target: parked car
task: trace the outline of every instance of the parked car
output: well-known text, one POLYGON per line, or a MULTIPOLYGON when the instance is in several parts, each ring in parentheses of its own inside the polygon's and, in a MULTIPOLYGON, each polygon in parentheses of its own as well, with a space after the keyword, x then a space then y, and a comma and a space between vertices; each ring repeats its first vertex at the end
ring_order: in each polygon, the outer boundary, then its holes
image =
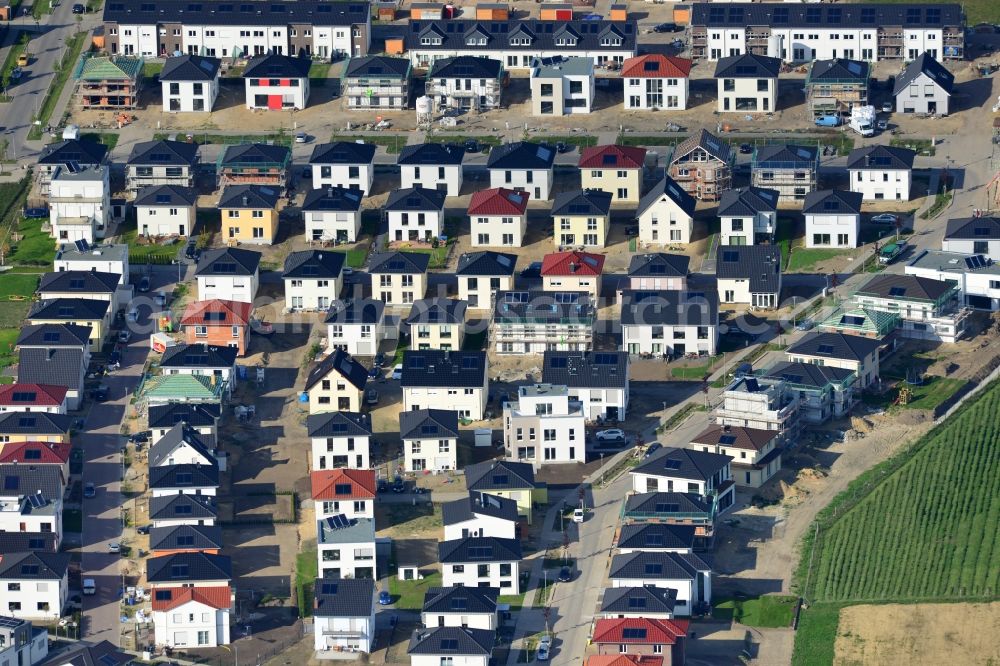
POLYGON ((574 148, 565 142, 560 141, 556 143, 555 147, 557 152, 561 154, 569 152, 574 148))
POLYGON ((373 366, 368 372, 368 378, 373 379, 377 378, 381 373, 379 368, 373 366))
POLYGON ((136 532, 141 535, 149 535, 151 527, 149 524, 144 526, 140 526, 136 528, 136 532))
POLYGON ((390 605, 392 602, 391 596, 389 592, 383 589, 379 594, 378 599, 378 605, 390 605))
POLYGON ((572 577, 572 573, 570 567, 565 566, 560 569, 558 576, 558 580, 561 582, 569 582, 572 577))
POLYGON ((119 331, 118 338, 118 342, 121 343, 126 344, 130 341, 131 337, 131 331, 128 329, 124 329, 119 331))
POLYGON ((144 293, 150 291, 151 286, 151 282, 149 276, 143 276, 140 281, 138 287, 139 291, 144 293))
POLYGON ((308 140, 308 136, 304 133, 297 133, 295 136, 295 142, 298 143, 306 143, 308 140))
POLYGON ((19 67, 15 67, 11 72, 10 77, 9 76, 11 82, 17 82, 22 78, 23 74, 23 70, 19 67))
POLYGON ((585 510, 581 508, 576 508, 573 513, 573 523, 580 523, 584 522, 586 514, 585 510))
POLYGON ((806 318, 798 322, 795 326, 796 330, 803 331, 807 331, 812 329, 815 323, 810 319, 806 318))
POLYGON ((139 443, 145 443, 149 441, 150 435, 150 431, 148 430, 138 432, 134 433, 129 436, 129 442, 136 444, 139 443))
POLYGON ((483 149, 483 145, 475 139, 467 139, 464 144, 465 151, 469 153, 480 153, 483 149))
POLYGON ((654 454, 660 449, 662 448, 662 444, 658 443, 659 442, 654 442, 648 446, 644 455, 645 458, 650 458, 654 454))
POLYGON ((751 154, 753 151, 753 145, 746 143, 744 143, 739 146, 739 152, 742 154, 751 154))
POLYGON ((94 578, 84 578, 82 585, 82 589, 83 595, 89 596, 96 594, 96 586, 94 578))
POLYGON ((85 5, 77 3, 72 6, 72 14, 86 14, 86 9, 85 5))
POLYGON ((378 368, 382 368, 385 363, 385 354, 379 352, 374 358, 373 362, 373 366, 378 368))
POLYGON ((889 101, 885 101, 881 107, 881 111, 885 113, 890 113, 894 111, 894 107, 893 102, 889 101))
POLYGON ((394 366, 391 376, 391 379, 396 380, 400 380, 402 375, 402 371, 403 367, 401 363, 394 366))
POLYGON ((598 431, 596 434, 597 441, 620 441, 625 440, 626 436, 623 430, 615 428, 616 429, 610 429, 598 431))
POLYGON ((377 390, 373 389, 369 389, 365 394, 365 403, 370 406, 377 405, 379 400, 379 394, 377 390))
POLYGON ((121 552, 121 547, 120 543, 116 542, 108 543, 108 552, 111 553, 116 553, 116 554, 121 552))
POLYGON ((84 484, 83 491, 83 498, 94 498, 96 495, 96 488, 93 482, 88 482, 84 484))
POLYGON ((896 215, 889 213, 884 213, 882 214, 876 215, 871 218, 871 222, 877 224, 887 224, 892 225, 896 223, 898 219, 896 215))
POLYGON ((551 646, 551 637, 548 635, 544 635, 539 641, 536 656, 537 661, 546 661, 549 659, 551 646))
POLYGON ((837 115, 825 115, 815 118, 814 125, 822 127, 838 127, 841 123, 841 118, 837 115))
POLYGON ((888 121, 883 119, 877 120, 876 126, 879 131, 886 131, 889 129, 888 125, 888 121))
POLYGON ((661 23, 654 26, 653 31, 657 33, 665 33, 678 32, 683 30, 683 27, 671 22, 664 22, 666 23, 661 23))
POLYGON ((542 266, 542 262, 535 261, 529 264, 530 265, 521 271, 521 277, 530 278, 535 278, 540 277, 540 273, 542 266))
POLYGON ((105 384, 99 384, 93 391, 92 395, 95 401, 99 402, 103 402, 107 400, 109 396, 109 387, 105 384))

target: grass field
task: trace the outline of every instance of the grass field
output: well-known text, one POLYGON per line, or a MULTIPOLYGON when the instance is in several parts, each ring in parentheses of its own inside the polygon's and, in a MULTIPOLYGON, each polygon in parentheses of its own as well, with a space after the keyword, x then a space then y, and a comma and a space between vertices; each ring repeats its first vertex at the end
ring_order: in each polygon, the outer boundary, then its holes
POLYGON ((843 255, 854 252, 855 250, 795 247, 790 250, 785 270, 788 272, 810 272, 819 263, 843 255))
POLYGON ((164 64, 150 61, 143 62, 142 75, 143 78, 151 79, 159 75, 162 71, 164 64))
POLYGON ((53 239, 46 233, 41 230, 42 220, 38 219, 22 219, 18 226, 18 231, 23 237, 16 242, 10 242, 12 253, 8 259, 8 263, 15 265, 23 265, 46 266, 51 268, 55 255, 55 245, 53 239))
POLYGON ((21 34, 10 48, 7 56, 0 70, 0 79, 4 88, 9 87, 11 73, 17 66, 17 59, 28 47, 29 36, 26 34, 21 34))
POLYGON ((0 273, 0 299, 7 300, 9 296, 16 296, 31 297, 37 287, 39 280, 39 274, 22 274, 0 273))
POLYGON ((147 259, 153 259, 155 264, 156 257, 172 261, 177 256, 177 239, 174 239, 166 244, 150 243, 145 244, 138 242, 138 233, 136 229, 130 229, 119 235, 117 242, 124 243, 129 246, 129 252, 130 262, 145 263, 147 259))
POLYGON ((426 575, 423 579, 419 580, 400 581, 396 575, 389 575, 389 591, 392 598, 394 608, 400 610, 422 610, 424 595, 431 587, 440 587, 442 578, 440 572, 435 572, 426 575))
POLYGON ((747 599, 727 599, 716 603, 713 609, 713 617, 719 619, 730 619, 748 626, 772 628, 787 627, 791 625, 792 617, 797 597, 791 596, 775 596, 768 595, 757 598, 747 599))
MULTIPOLYGON (((907 386, 911 392, 911 398, 907 404, 898 406, 899 409, 919 409, 932 410, 950 398, 966 384, 964 380, 942 377, 934 375, 925 375, 923 384, 915 386, 907 386)), ((865 403, 871 406, 885 408, 896 398, 898 391, 888 393, 884 396, 866 395, 862 398, 865 403)), ((900 377, 890 377, 892 379, 903 379, 900 377)))
POLYGON ((309 548, 304 548, 296 557, 296 592, 301 613, 303 617, 311 615, 314 584, 318 574, 317 548, 314 544, 309 548))
POLYGON ((364 264, 367 257, 367 251, 364 247, 359 249, 351 249, 346 251, 345 264, 347 267, 354 268, 361 268, 364 264))
POLYGON ((17 362, 17 355, 14 349, 14 345, 17 339, 19 332, 19 328, 7 328, 5 329, 0 329, 0 369, 13 365, 17 362))
POLYGON ((563 143, 569 146, 575 146, 580 148, 597 146, 597 137, 590 135, 573 135, 551 136, 546 135, 541 137, 533 137, 533 140, 543 140, 550 144, 563 143))
POLYGON ((431 143, 452 143, 462 145, 468 140, 476 140, 479 144, 494 147, 501 145, 501 138, 494 136, 469 136, 461 134, 442 133, 436 134, 428 134, 424 142, 431 143))
MULTIPOLYGON (((920 139, 892 138, 890 141, 890 146, 908 148, 916 152, 921 155, 929 156, 933 156, 937 153, 935 147, 932 143, 931 139, 920 139)), ((916 191, 920 191, 918 188, 916 191)))

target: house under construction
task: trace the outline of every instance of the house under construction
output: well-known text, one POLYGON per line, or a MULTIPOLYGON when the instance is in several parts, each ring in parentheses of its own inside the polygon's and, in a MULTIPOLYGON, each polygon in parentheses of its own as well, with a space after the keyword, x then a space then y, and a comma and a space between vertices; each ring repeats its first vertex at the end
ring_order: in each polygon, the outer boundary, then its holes
POLYGON ((284 189, 286 185, 291 156, 291 150, 286 146, 255 143, 228 146, 217 162, 217 173, 219 180, 219 186, 223 188, 229 185, 267 185, 284 189))
POLYGON ((137 108, 143 65, 144 61, 141 57, 115 56, 95 56, 83 59, 78 66, 76 94, 80 108, 87 110, 124 110, 137 108))
POLYGON ((436 109, 457 109, 486 111, 500 107, 504 67, 499 60, 469 56, 456 56, 435 61, 427 76, 425 84, 425 94, 435 102, 436 109))

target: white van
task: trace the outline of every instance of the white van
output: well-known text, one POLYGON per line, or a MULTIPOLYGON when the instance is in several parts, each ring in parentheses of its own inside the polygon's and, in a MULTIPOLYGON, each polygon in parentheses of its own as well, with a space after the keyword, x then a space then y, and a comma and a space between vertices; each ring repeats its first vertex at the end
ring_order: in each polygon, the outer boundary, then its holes
POLYGON ((82 587, 83 595, 96 595, 96 587, 95 580, 91 578, 87 578, 83 580, 82 587))

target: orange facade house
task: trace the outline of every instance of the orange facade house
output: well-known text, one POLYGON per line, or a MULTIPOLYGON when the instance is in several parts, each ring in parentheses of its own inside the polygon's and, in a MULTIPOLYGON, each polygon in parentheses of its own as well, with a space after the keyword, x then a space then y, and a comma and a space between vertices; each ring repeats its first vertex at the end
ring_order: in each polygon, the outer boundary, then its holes
POLYGON ((249 303, 216 299, 192 303, 186 307, 181 322, 187 344, 203 343, 209 345, 237 347, 239 356, 244 356, 247 350, 251 315, 254 306, 249 303))

